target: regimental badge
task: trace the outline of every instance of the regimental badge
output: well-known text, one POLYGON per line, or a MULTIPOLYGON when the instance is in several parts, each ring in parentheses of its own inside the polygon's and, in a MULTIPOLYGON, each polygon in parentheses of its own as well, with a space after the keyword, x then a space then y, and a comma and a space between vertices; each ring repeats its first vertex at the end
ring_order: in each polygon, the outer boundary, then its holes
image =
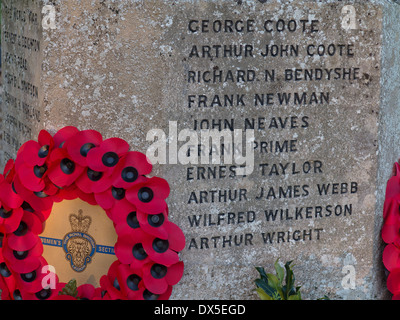
POLYGON ((62 242, 62 247, 66 254, 66 258, 70 263, 72 269, 77 272, 81 272, 85 270, 87 264, 91 262, 93 256, 96 251, 96 244, 94 240, 88 233, 89 228, 91 224, 92 220, 90 216, 83 216, 83 211, 80 209, 78 215, 74 214, 69 214, 69 221, 71 226, 72 232, 66 234, 62 242))

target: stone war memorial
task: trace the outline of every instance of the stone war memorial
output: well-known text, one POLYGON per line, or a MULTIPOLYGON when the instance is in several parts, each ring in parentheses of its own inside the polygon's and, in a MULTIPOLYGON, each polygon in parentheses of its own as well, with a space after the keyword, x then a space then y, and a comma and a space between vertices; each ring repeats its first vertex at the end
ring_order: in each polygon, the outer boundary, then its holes
POLYGON ((391 299, 382 257, 386 244, 381 235, 386 186, 394 164, 400 157, 400 104, 399 3, 387 0, 291 0, 124 0, 120 1, 102 0, 2 0, 2 89, 0 166, 6 170, 0 182, 2 254, 0 262, 3 298, 52 298, 53 292, 39 286, 44 276, 38 268, 48 264, 61 285, 75 278, 78 287, 88 283, 111 298, 169 298, 175 300, 256 300, 257 266, 273 274, 275 261, 293 261, 293 270, 304 299, 317 299, 327 295, 331 300, 370 299, 391 299), (25 252, 35 265, 23 264, 25 252), (34 232, 37 242, 24 237, 34 232), (140 170, 127 163, 140 163, 140 170))

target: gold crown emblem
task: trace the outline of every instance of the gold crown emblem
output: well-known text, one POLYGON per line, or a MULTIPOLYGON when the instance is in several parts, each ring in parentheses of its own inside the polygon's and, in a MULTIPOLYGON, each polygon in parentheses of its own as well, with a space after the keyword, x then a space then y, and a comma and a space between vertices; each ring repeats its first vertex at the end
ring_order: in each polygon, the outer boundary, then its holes
POLYGON ((69 217, 69 219, 71 226, 72 231, 77 232, 87 233, 90 226, 91 222, 92 221, 90 216, 83 216, 83 212, 80 208, 78 215, 72 214, 69 217))

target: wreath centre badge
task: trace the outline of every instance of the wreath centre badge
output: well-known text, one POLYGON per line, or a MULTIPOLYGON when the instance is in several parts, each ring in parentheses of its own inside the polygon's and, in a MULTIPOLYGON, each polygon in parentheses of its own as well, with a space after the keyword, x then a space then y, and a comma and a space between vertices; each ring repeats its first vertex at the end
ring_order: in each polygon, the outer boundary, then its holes
POLYGON ((91 205, 79 199, 67 200, 55 204, 53 208, 53 213, 46 222, 46 229, 40 236, 43 246, 43 255, 47 260, 49 264, 54 266, 59 277, 66 282, 70 279, 75 279, 81 283, 90 283, 94 285, 99 285, 100 277, 107 271, 110 266, 116 259, 114 248, 117 239, 117 235, 113 226, 112 222, 101 207, 91 205))
POLYGON ((72 232, 66 234, 63 240, 63 250, 65 251, 67 260, 70 261, 71 267, 75 272, 81 272, 86 269, 87 264, 91 262, 96 250, 96 245, 95 241, 88 233, 89 228, 91 224, 92 220, 90 216, 83 216, 83 212, 80 208, 78 215, 72 214, 69 215, 69 221, 71 226, 72 232))

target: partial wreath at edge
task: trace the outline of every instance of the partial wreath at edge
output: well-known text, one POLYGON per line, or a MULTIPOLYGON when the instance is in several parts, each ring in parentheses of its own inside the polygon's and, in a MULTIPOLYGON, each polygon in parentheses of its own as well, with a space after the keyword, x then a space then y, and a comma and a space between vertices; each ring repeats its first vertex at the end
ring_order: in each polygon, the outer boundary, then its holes
POLYGON ((383 241, 387 244, 382 254, 383 263, 388 272, 387 283, 387 288, 393 295, 392 300, 400 300, 400 164, 396 162, 393 167, 392 177, 387 182, 384 206, 383 211, 383 218, 384 220, 381 233, 383 241))

